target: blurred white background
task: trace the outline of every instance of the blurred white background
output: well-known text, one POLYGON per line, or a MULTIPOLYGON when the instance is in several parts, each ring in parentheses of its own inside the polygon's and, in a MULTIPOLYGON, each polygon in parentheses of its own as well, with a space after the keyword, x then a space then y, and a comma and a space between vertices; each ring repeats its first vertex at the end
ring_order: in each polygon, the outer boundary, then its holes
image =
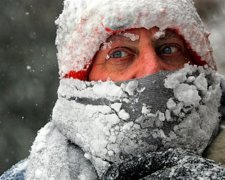
POLYGON ((223 0, 195 0, 198 10, 206 25, 207 30, 211 33, 210 38, 210 39, 214 52, 215 59, 217 63, 218 71, 223 74, 225 75, 225 57, 224 59, 225 51, 225 1, 223 0))

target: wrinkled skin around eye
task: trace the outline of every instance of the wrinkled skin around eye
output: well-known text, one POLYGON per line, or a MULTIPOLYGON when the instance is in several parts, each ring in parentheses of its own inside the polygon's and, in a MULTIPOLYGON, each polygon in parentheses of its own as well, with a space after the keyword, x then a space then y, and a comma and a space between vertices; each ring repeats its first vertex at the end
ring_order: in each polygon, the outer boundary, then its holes
POLYGON ((106 56, 106 61, 115 61, 124 59, 131 60, 131 58, 134 58, 132 57, 136 55, 135 54, 134 50, 129 49, 131 48, 125 47, 119 47, 117 48, 117 47, 111 50, 110 51, 106 56))
POLYGON ((128 56, 128 52, 127 54, 126 52, 121 50, 118 50, 109 55, 110 58, 123 58, 128 56))
POLYGON ((157 54, 162 55, 171 55, 181 52, 181 47, 177 47, 180 45, 174 45, 176 44, 170 45, 166 45, 168 44, 164 45, 163 45, 158 49, 157 54))

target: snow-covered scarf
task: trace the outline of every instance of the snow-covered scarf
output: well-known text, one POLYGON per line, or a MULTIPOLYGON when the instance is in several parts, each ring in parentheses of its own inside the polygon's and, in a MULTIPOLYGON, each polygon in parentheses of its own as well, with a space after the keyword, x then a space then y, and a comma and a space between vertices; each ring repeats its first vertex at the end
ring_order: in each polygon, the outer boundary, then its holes
POLYGON ((193 150, 197 154, 201 154, 208 144, 216 131, 219 123, 219 115, 218 110, 221 95, 220 80, 212 70, 201 67, 186 65, 185 68, 173 73, 166 73, 162 72, 145 78, 118 83, 114 83, 110 81, 104 82, 86 82, 70 79, 62 79, 58 91, 58 100, 53 110, 52 119, 39 133, 32 147, 31 154, 29 158, 28 167, 26 174, 26 179, 31 180, 50 180, 61 179, 65 180, 76 179, 97 179, 109 168, 112 163, 121 163, 130 155, 135 155, 147 152, 154 152, 171 148, 180 148, 193 150))

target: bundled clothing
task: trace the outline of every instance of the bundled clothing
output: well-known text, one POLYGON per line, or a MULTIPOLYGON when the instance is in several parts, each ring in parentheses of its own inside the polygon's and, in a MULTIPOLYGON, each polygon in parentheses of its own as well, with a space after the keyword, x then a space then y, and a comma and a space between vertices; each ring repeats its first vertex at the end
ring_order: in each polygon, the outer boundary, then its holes
MULTIPOLYGON (((54 180, 58 179, 65 180, 83 179, 87 180, 106 179, 194 179, 200 178, 209 179, 225 179, 225 169, 213 161, 201 157, 210 143, 214 141, 220 127, 220 115, 219 111, 223 89, 222 77, 215 72, 216 68, 208 38, 208 34, 205 30, 202 22, 195 9, 192 0, 154 0, 150 1, 142 0, 138 1, 134 0, 95 1, 87 0, 65 0, 63 12, 56 21, 58 25, 56 43, 58 50, 59 69, 61 78, 58 93, 58 99, 53 110, 51 121, 40 130, 33 144, 30 155, 27 160, 21 163, 1 176, 0 180, 19 178, 29 180, 54 180), (173 72, 162 72, 139 79, 118 82, 106 81, 90 82, 86 80, 90 70, 93 58, 100 47, 111 35, 120 33, 128 29, 139 28, 149 29, 156 26, 162 31, 169 29, 175 30, 178 34, 182 36, 191 50, 196 61, 204 66, 199 66, 187 64, 180 70, 173 72)), ((213 157, 214 148, 208 148, 206 156, 218 159, 213 157)), ((218 137, 223 136, 224 131, 218 137)))
POLYGON ((225 169, 214 162, 200 157, 201 154, 217 133, 219 121, 219 113, 215 114, 215 109, 219 109, 220 103, 221 90, 220 86, 221 82, 219 77, 212 71, 199 67, 188 65, 186 67, 176 72, 163 72, 140 79, 136 80, 132 80, 120 83, 108 82, 95 82, 75 81, 72 79, 65 79, 61 80, 60 87, 58 91, 59 98, 53 110, 52 121, 39 131, 38 135, 32 147, 31 155, 26 162, 26 171, 25 175, 26 179, 115 179, 138 179, 142 178, 149 179, 160 179, 167 178, 174 179, 178 178, 195 179, 199 177, 203 177, 213 179, 220 179, 224 178, 225 169), (198 84, 200 77, 202 82, 206 81, 208 85, 204 91, 202 83, 198 84), (110 88, 110 92, 100 92, 99 89, 107 89, 110 88), (181 92, 177 90, 184 87, 181 92), (206 115, 205 112, 213 112, 206 115), (153 99, 157 95, 158 99, 153 99), (207 76, 202 76, 207 73, 207 76))

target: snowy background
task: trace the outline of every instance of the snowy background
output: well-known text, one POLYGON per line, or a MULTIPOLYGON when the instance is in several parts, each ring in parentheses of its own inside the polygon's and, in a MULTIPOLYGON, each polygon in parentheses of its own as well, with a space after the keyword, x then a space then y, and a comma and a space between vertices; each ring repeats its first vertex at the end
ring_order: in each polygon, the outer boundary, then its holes
MULTIPOLYGON (((56 29, 55 28, 54 22, 61 10, 63 0, 1 0, 0 3, 0 68, 0 92, 1 96, 0 101, 0 174, 5 170, 18 161, 28 156, 31 145, 36 135, 38 129, 44 125, 50 118, 52 108, 56 100, 56 94, 58 83, 58 73, 56 57, 56 49, 54 43, 56 29)), ((225 61, 223 57, 225 53, 224 49, 225 45, 225 0, 196 0, 196 4, 201 15, 211 35, 212 46, 213 45, 218 66, 219 72, 225 75, 225 61)))

